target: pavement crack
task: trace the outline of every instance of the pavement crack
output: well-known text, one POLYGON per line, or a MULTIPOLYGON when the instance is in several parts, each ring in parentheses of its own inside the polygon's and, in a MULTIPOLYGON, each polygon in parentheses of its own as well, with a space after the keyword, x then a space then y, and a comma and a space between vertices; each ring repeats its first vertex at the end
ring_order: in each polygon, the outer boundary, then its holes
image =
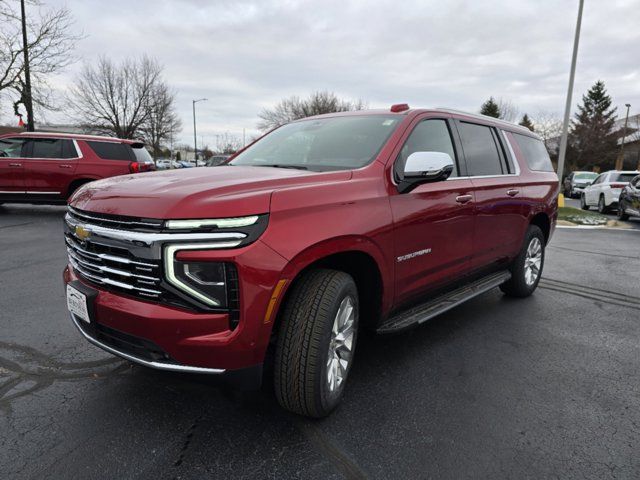
POLYGON ((192 439, 195 431, 202 417, 201 416, 196 419, 187 432, 186 436, 179 455, 177 460, 174 462, 174 466, 177 467, 181 466, 184 460, 184 457, 188 449, 192 439))

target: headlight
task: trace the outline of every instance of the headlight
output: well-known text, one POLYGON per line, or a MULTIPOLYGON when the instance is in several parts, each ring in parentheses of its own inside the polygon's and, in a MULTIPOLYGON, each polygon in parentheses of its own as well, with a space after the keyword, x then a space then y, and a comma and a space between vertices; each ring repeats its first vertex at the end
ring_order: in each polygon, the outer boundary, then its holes
MULTIPOLYGON (((228 278, 235 278, 235 275, 229 275, 228 269, 233 266, 223 262, 178 261, 175 257, 177 251, 185 249, 195 249, 196 245, 174 245, 165 247, 165 255, 164 259, 166 280, 171 284, 194 298, 211 307, 228 308, 228 290, 236 290, 238 285, 228 285, 228 278)), ((198 249, 206 249, 206 245, 198 246, 198 249)))
POLYGON ((231 218, 209 219, 177 220, 168 220, 166 223, 166 227, 170 229, 198 229, 210 227, 219 228, 235 228, 249 226, 254 224, 258 221, 259 217, 257 214, 252 216, 231 218))

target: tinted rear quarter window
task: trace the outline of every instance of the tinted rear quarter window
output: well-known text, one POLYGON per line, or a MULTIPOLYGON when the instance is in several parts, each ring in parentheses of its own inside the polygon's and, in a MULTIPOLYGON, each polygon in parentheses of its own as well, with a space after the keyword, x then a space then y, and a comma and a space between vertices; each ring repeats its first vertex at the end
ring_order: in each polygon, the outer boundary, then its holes
POLYGON ((625 173, 619 173, 617 174, 612 174, 610 180, 612 182, 627 183, 634 179, 637 175, 638 174, 632 173, 627 174, 625 173))
POLYGON ((504 173, 501 159, 491 127, 459 121, 458 126, 469 173, 471 176, 494 175, 500 175, 504 173))
POLYGON ((544 171, 553 172, 554 170, 546 148, 542 140, 524 135, 513 133, 513 136, 524 156, 530 170, 535 171, 544 171))
POLYGON ((136 161, 136 158, 130 145, 122 143, 93 141, 87 141, 87 143, 91 148, 101 159, 112 160, 117 160, 136 161))
POLYGON ((153 162, 153 159, 148 151, 145 147, 140 145, 135 145, 132 149, 137 161, 140 162, 146 163, 151 162, 153 162))

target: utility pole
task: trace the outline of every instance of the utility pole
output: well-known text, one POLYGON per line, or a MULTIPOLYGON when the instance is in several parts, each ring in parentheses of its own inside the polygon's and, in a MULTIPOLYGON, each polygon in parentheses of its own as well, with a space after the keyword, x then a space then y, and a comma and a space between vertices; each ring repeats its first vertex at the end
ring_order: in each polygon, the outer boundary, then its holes
POLYGON ((193 119, 194 141, 194 158, 196 162, 198 158, 197 153, 197 143, 196 122, 196 117, 195 104, 202 101, 207 101, 206 97, 200 99, 192 100, 193 114, 193 119))
POLYGON ((24 61, 25 83, 24 90, 22 93, 22 98, 27 114, 27 131, 32 132, 34 131, 34 123, 33 112, 32 95, 30 73, 29 55, 27 37, 25 6, 25 0, 21 0, 21 16, 22 26, 23 48, 24 61))
POLYGON ((622 140, 620 149, 620 153, 616 163, 615 170, 623 170, 624 166, 624 144, 625 144, 627 128, 629 115, 630 103, 625 104, 627 109, 622 140))
POLYGON ((579 0, 579 6, 574 41, 569 83, 565 109, 563 127, 559 150, 558 169, 557 173, 559 182, 561 184, 563 174, 567 143, 568 131, 571 107, 577 57, 579 41, 584 0, 579 0))

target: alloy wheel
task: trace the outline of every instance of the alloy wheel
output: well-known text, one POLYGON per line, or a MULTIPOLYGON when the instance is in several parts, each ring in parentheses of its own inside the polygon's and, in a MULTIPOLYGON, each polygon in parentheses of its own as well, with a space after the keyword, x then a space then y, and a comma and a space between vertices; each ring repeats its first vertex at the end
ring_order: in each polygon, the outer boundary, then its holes
POLYGON ((341 302, 335 317, 331 333, 327 363, 327 381, 328 387, 331 392, 335 392, 342 384, 346 378, 352 355, 354 337, 355 315, 355 310, 352 297, 347 296, 341 302))
POLYGON ((542 263, 542 245, 540 239, 534 236, 529 244, 526 252, 524 269, 525 281, 528 286, 533 285, 537 280, 539 276, 542 263))

